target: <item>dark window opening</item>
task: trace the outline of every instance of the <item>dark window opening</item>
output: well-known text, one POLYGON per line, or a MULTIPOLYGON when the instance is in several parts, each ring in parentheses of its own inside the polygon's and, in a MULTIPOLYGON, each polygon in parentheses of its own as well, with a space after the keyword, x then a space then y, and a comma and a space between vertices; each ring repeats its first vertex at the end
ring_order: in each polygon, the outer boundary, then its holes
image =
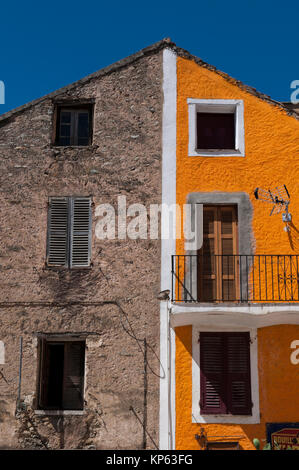
POLYGON ((200 381, 201 387, 200 410, 202 415, 210 414, 252 415, 251 391, 250 368, 250 335, 246 332, 235 332, 229 333, 207 332, 205 333, 200 333, 200 381))
POLYGON ((235 150, 235 113, 201 113, 200 111, 197 115, 197 149, 204 149, 215 150, 226 149, 235 150))
POLYGON ((57 106, 56 111, 56 134, 55 141, 56 145, 67 146, 86 146, 92 144, 92 122, 93 112, 92 105, 82 105, 78 106, 57 106))
POLYGON ((62 407, 62 385, 63 381, 64 359, 64 344, 49 344, 48 347, 48 359, 47 357, 49 363, 48 368, 48 379, 47 402, 48 406, 54 407, 58 409, 62 407))
POLYGON ((53 342, 42 339, 41 344, 40 383, 39 408, 43 409, 68 410, 83 410, 84 366, 85 354, 85 341, 79 341, 53 342))

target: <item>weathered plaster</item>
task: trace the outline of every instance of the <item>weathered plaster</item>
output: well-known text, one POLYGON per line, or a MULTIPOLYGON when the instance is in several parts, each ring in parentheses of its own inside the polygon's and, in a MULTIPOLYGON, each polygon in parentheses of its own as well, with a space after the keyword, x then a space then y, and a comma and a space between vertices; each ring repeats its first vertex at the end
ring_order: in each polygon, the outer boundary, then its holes
POLYGON ((107 74, 99 74, 25 107, 0 122, 0 208, 1 224, 0 257, 1 313, 0 338, 5 343, 6 357, 2 372, 5 379, 0 380, 1 409, 0 414, 0 446, 7 448, 86 448, 111 449, 153 447, 159 442, 159 302, 155 299, 160 289, 160 240, 96 240, 94 229, 96 224, 95 207, 101 203, 109 203, 117 207, 117 195, 126 195, 128 204, 139 202, 149 208, 149 204, 161 204, 161 131, 162 109, 162 52, 148 52, 117 68, 111 68, 107 74), (37 334, 87 334, 84 414, 80 416, 36 416, 38 364, 37 334), (87 270, 48 269, 45 264, 48 202, 49 195, 75 195, 91 195, 93 199, 92 268, 87 270), (75 100, 95 99, 93 141, 89 147, 55 147, 52 143, 54 101, 75 100), (23 355, 21 401, 28 407, 15 415, 19 372, 19 338, 23 336, 23 355), (147 364, 144 360, 144 337, 147 343, 147 364), (141 424, 145 419, 147 435, 141 424))

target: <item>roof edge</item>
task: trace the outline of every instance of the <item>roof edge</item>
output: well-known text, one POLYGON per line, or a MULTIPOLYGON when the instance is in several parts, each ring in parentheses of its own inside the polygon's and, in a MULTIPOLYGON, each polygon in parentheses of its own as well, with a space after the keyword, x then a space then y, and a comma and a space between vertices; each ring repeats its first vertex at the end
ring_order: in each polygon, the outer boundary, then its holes
POLYGON ((168 47, 173 49, 176 45, 172 42, 170 38, 165 38, 137 52, 101 69, 54 91, 33 100, 9 111, 0 116, 0 122, 10 118, 14 115, 18 114, 44 101, 55 97, 72 89, 81 84, 85 84, 91 80, 108 74, 127 66, 144 57, 150 55, 168 47))
POLYGON ((158 52, 166 48, 173 50, 179 57, 191 60, 200 66, 216 73, 232 84, 236 85, 243 90, 270 104, 280 108, 285 111, 288 115, 293 117, 299 121, 299 115, 283 102, 276 101, 269 96, 242 82, 221 71, 214 66, 206 62, 184 49, 177 46, 171 39, 167 37, 133 54, 80 79, 45 95, 9 111, 0 116, 0 123, 48 99, 51 99, 76 87, 76 86, 85 84, 91 80, 95 79, 116 71, 131 64, 144 57, 158 52))
POLYGON ((269 96, 261 92, 239 80, 234 78, 226 73, 221 71, 214 66, 204 61, 198 57, 193 55, 186 50, 177 46, 173 43, 170 42, 170 47, 175 51, 177 55, 183 58, 194 61, 196 63, 200 66, 212 71, 216 73, 232 84, 237 86, 243 90, 270 104, 278 107, 284 110, 289 115, 299 120, 298 114, 290 109, 290 107, 286 106, 285 102, 276 101, 269 96))

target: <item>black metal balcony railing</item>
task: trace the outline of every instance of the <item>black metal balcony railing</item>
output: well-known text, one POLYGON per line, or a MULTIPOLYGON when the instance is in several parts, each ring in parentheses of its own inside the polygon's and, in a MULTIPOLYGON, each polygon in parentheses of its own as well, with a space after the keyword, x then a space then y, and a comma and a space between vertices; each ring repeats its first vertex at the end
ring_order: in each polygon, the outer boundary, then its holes
POLYGON ((263 302, 299 302, 299 255, 172 255, 172 301, 177 302, 242 302, 246 303, 263 302))

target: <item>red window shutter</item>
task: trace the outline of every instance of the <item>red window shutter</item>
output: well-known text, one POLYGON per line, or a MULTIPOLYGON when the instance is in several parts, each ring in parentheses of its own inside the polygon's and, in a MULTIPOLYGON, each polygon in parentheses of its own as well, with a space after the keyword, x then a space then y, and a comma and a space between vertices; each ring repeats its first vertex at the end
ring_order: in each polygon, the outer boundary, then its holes
POLYGON ((227 373, 228 395, 227 405, 228 407, 228 412, 235 415, 252 415, 251 391, 250 368, 250 338, 249 333, 245 332, 243 333, 231 333, 227 334, 227 347, 227 373))
POLYGON ((226 395, 225 384, 224 350, 225 344, 223 334, 215 333, 200 333, 200 367, 201 401, 200 406, 201 414, 213 414, 226 413, 225 396, 226 395))
POLYGON ((250 336, 248 332, 217 333, 204 332, 200 334, 200 367, 201 401, 200 406, 201 414, 218 414, 249 415, 253 414, 252 413, 250 370, 250 336))

